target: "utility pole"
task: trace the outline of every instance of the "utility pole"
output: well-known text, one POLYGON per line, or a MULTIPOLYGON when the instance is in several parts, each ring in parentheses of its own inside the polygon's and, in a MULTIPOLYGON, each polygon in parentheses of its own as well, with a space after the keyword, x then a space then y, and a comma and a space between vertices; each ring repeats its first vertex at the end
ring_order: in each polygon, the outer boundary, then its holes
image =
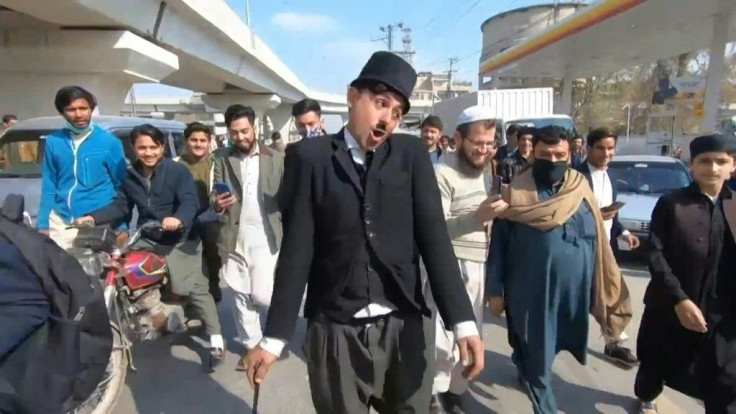
POLYGON ((449 95, 452 89, 452 78, 453 78, 452 74, 458 71, 453 69, 454 64, 458 63, 459 59, 456 57, 450 57, 449 60, 448 81, 447 87, 448 97, 449 99, 449 95))
POLYGON ((385 36, 371 39, 371 41, 382 41, 386 43, 387 47, 387 51, 398 54, 400 56, 409 63, 413 65, 413 56, 415 52, 412 48, 412 30, 406 26, 403 22, 397 22, 399 23, 389 24, 385 26, 380 26, 379 29, 385 36), (397 29, 404 34, 401 40, 403 44, 403 50, 394 50, 394 33, 397 29))
POLYGON ((250 31, 251 28, 250 9, 250 0, 246 0, 246 4, 245 2, 246 8, 246 23, 250 31))

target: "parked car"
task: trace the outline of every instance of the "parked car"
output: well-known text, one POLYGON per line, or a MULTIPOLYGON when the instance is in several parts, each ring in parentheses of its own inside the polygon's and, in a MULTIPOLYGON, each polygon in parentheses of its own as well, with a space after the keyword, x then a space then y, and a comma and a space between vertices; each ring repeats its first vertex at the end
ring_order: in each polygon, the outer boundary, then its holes
POLYGON ((626 203, 619 213, 619 218, 623 226, 640 239, 645 247, 649 240, 650 223, 652 212, 659 198, 664 194, 689 185, 692 180, 688 169, 684 163, 672 157, 660 156, 633 155, 631 156, 616 156, 609 166, 609 171, 615 176, 618 195, 617 200, 626 203))
MULTIPOLYGON (((31 222, 34 226, 40 202, 42 162, 45 143, 45 136, 64 127, 66 122, 61 116, 37 118, 21 121, 5 131, 0 138, 0 194, 16 193, 25 196, 25 207, 31 222)), ((168 143, 165 149, 167 157, 180 155, 186 145, 184 137, 185 124, 180 122, 143 118, 112 116, 95 116, 92 122, 121 139, 128 163, 136 158, 134 150, 130 143, 129 134, 135 126, 148 123, 160 129, 167 135, 168 143)))

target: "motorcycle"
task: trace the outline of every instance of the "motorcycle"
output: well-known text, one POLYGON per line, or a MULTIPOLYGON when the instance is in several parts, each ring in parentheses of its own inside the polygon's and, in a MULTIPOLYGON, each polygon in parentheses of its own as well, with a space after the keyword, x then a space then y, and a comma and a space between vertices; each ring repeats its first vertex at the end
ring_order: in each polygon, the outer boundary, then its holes
MULTIPOLYGON (((117 235, 108 227, 80 227, 79 232, 69 253, 77 259, 89 277, 95 281, 102 283, 106 307, 110 318, 113 335, 113 349, 105 376, 93 394, 79 407, 69 414, 105 414, 111 412, 125 383, 127 368, 136 371, 132 356, 132 348, 135 343, 159 338, 163 333, 184 332, 186 328, 176 312, 166 315, 162 294, 169 282, 169 273, 165 257, 150 251, 136 250, 131 248, 141 237, 146 230, 160 228, 160 223, 148 222, 139 227, 122 246, 118 245, 117 235)), ((174 302, 178 299, 171 294, 174 302)))

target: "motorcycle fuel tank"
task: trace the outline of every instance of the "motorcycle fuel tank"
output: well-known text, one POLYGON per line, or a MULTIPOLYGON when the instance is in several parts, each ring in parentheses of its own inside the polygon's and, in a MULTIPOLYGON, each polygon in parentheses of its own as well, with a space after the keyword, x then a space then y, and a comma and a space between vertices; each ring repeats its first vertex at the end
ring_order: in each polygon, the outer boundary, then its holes
POLYGON ((168 274, 168 270, 165 259, 163 256, 147 251, 131 251, 125 256, 124 271, 124 278, 127 286, 133 291, 149 287, 158 284, 163 284, 165 279, 168 274))

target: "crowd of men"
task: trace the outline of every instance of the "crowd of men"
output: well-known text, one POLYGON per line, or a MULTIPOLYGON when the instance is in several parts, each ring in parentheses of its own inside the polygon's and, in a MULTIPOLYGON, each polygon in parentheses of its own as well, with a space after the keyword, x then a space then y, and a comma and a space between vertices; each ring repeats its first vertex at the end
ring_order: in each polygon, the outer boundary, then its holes
MULTIPOLYGON (((537 414, 557 413, 551 382, 552 363, 559 351, 568 351, 583 365, 586 360, 590 313, 606 339, 605 356, 629 368, 639 365, 635 389, 643 414, 657 413, 656 399, 666 385, 705 401, 706 413, 736 413, 736 310, 733 306, 736 204, 726 183, 734 169, 735 139, 721 135, 700 136, 690 144, 693 185, 662 197, 652 215, 651 275, 637 345, 640 362, 622 343, 633 315, 630 295, 614 254, 621 242, 636 250, 641 242, 618 221, 616 180, 608 166, 616 151, 617 135, 604 127, 591 131, 584 140, 559 127, 505 129, 507 144, 500 147, 500 128, 491 111, 479 106, 464 109, 451 136, 443 135, 442 119, 430 115, 421 124, 421 137, 392 133, 408 110, 417 75, 413 68, 395 53, 376 52, 347 91, 348 123, 337 134, 326 135, 318 103, 307 99, 294 105, 292 113, 301 141, 285 146, 275 134, 270 147, 259 141, 255 113, 249 106, 231 105, 224 114, 231 145, 210 152, 212 135, 207 126, 194 122, 186 128, 187 152, 175 161, 164 157, 165 135, 150 124, 136 127, 129 137, 137 157, 127 169, 121 141, 95 125, 91 116, 97 102, 91 93, 79 87, 62 88, 54 103, 68 125, 46 138, 38 229, 66 248, 78 232, 72 224, 105 224, 121 230, 127 228, 133 208, 138 208, 138 225, 157 220, 161 228, 147 231, 135 247, 167 256, 173 292, 187 298, 187 316, 201 320, 210 345, 209 370, 222 364, 225 349, 216 304, 221 301, 220 278, 233 290, 233 310, 243 355, 237 364, 252 385, 262 383, 278 357, 285 357, 300 312, 308 320, 304 349, 313 404, 319 413, 359 413, 371 406, 380 412, 461 413, 468 385, 484 368, 483 315, 485 306, 496 316, 505 315, 520 388, 527 393, 537 414)), ((188 324, 152 305, 150 318, 164 332, 184 331, 188 324)), ((9 302, 0 291, 0 304, 9 302)))

